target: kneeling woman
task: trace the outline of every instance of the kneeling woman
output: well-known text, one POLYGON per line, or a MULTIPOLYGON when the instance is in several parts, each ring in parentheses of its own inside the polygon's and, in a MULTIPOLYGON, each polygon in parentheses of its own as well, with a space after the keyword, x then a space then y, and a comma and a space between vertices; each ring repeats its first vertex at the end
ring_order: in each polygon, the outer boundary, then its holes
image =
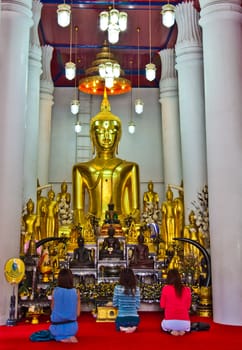
POLYGON ((140 321, 138 313, 138 310, 140 306, 140 290, 137 284, 136 277, 132 269, 128 268, 124 268, 120 274, 119 284, 115 286, 113 298, 113 306, 118 308, 118 314, 115 322, 116 324, 116 329, 119 331, 123 331, 127 333, 131 333, 135 331, 140 321))
POLYGON ((191 324, 190 319, 189 311, 191 306, 191 291, 189 287, 182 284, 181 277, 177 269, 169 269, 167 276, 167 285, 162 288, 160 300, 160 306, 164 311, 164 318, 161 323, 161 328, 165 331, 170 333, 175 336, 182 335, 190 331, 191 324))
POLYGON ((73 276, 71 270, 67 269, 62 269, 59 273, 58 278, 57 287, 55 287, 53 292, 51 306, 51 325, 49 329, 51 333, 54 337, 56 341, 76 343, 78 341, 75 336, 78 330, 78 325, 77 318, 80 314, 80 294, 73 285, 73 276))

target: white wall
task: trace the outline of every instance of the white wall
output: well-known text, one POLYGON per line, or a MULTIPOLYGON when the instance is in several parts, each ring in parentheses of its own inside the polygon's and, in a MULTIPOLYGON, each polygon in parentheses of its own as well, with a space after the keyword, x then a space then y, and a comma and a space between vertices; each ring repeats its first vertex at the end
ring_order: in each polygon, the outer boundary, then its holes
MULTIPOLYGON (((159 96, 159 89, 139 89, 139 94, 137 94, 137 89, 133 89, 132 94, 133 102, 138 95, 144 102, 144 112, 140 115, 135 114, 133 106, 133 118, 136 124, 136 132, 132 135, 128 133, 128 123, 130 119, 131 111, 131 93, 122 95, 110 96, 109 100, 111 107, 111 112, 120 117, 122 124, 122 137, 119 146, 119 158, 133 161, 139 164, 140 170, 140 192, 142 200, 143 192, 147 190, 147 184, 150 179, 154 182, 154 190, 159 193, 161 201, 164 199, 163 180, 162 141, 161 136, 162 136, 159 96)), ((72 171, 72 167, 75 163, 76 149, 76 135, 74 131, 75 118, 70 111, 70 102, 73 98, 75 91, 71 88, 56 88, 54 94, 54 103, 52 117, 52 133, 50 157, 49 176, 49 182, 53 184, 56 194, 60 189, 60 183, 65 180, 68 184, 69 191, 71 191, 72 171)), ((99 113, 102 96, 92 96, 92 117, 99 113)))

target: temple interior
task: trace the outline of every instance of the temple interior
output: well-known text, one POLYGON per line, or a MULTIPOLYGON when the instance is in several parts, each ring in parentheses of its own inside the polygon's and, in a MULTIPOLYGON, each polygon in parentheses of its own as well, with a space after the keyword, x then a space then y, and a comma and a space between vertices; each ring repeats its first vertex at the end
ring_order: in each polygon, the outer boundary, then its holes
MULTIPOLYGON (((0 300, 0 324, 13 323, 23 317, 29 317, 34 324, 41 315, 49 312, 52 293, 60 268, 69 267, 74 275, 76 288, 80 290, 83 310, 94 313, 110 301, 122 267, 130 266, 134 271, 141 289, 142 311, 159 310, 159 297, 169 269, 176 268, 180 271, 184 283, 192 289, 191 313, 213 317, 215 322, 242 326, 241 301, 241 239, 242 220, 240 212, 242 194, 241 121, 242 50, 241 29, 241 0, 216 1, 170 1, 175 7, 175 29, 160 33, 161 39, 170 38, 166 44, 160 42, 153 26, 155 41, 151 48, 156 77, 148 84, 144 62, 149 55, 150 43, 145 36, 137 46, 137 30, 131 35, 136 45, 125 42, 127 35, 120 34, 121 45, 98 42, 91 56, 73 34, 73 59, 82 54, 82 66, 78 68, 79 74, 70 81, 65 76, 64 58, 69 56, 69 35, 64 35, 66 53, 58 51, 59 39, 52 43, 44 40, 48 13, 56 14, 56 5, 49 1, 21 0, 19 5, 2 0, 0 28, 3 33, 0 56, 3 60, 8 56, 7 69, 1 69, 3 81, 8 83, 0 93, 2 110, 0 134, 1 164, 1 213, 0 282, 2 289, 0 300), (114 76, 111 88, 109 76, 101 77, 100 65, 109 63, 111 50, 120 60, 123 78, 114 76), (142 114, 136 111, 136 101, 142 104, 142 114), (97 91, 91 90, 90 81, 98 85, 97 91), (137 54, 140 47, 143 53, 140 63, 137 54), (235 295, 228 306, 226 301, 231 297, 231 289, 235 295), (18 68, 14 57, 21 57, 18 68), (96 58, 100 66, 91 67, 96 58), (76 103, 78 113, 70 109, 76 103), (122 46, 126 60, 122 61, 122 46), (131 67, 138 59, 138 66, 131 67)), ((153 17, 157 9, 158 1, 138 2, 140 6, 153 5, 153 17)), ((91 23, 96 29, 100 7, 93 5, 96 12, 97 23, 91 23)), ((77 9, 80 1, 73 1, 73 14, 77 9)), ((125 11, 126 5, 118 4, 125 11)))

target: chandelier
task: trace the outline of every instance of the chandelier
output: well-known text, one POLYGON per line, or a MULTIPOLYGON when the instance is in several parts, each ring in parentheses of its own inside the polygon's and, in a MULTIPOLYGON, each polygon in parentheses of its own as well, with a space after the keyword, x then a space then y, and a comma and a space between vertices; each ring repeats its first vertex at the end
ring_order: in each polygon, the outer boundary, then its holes
POLYGON ((114 2, 116 1, 113 1, 113 7, 109 12, 107 11, 102 11, 99 16, 99 22, 100 28, 103 32, 104 31, 108 30, 108 41, 112 44, 116 44, 119 40, 119 33, 126 30, 127 28, 127 13, 125 12, 120 12, 116 9, 114 7, 114 2))
POLYGON ((114 95, 128 93, 131 89, 131 83, 128 79, 124 78, 124 73, 119 64, 112 53, 111 53, 107 42, 104 42, 100 52, 96 56, 95 60, 92 62, 92 66, 86 69, 85 72, 86 76, 79 81, 79 90, 85 93, 95 95, 103 95, 105 87, 107 90, 107 95, 114 95), (110 76, 107 75, 110 74, 110 76))
POLYGON ((162 6, 162 12, 161 10, 162 18, 162 22, 165 27, 169 28, 174 25, 175 21, 175 6, 170 4, 168 0, 168 3, 162 6))
POLYGON ((70 22, 71 12, 71 6, 65 3, 65 0, 64 1, 64 3, 57 6, 57 21, 58 25, 62 27, 65 27, 69 26, 70 22))

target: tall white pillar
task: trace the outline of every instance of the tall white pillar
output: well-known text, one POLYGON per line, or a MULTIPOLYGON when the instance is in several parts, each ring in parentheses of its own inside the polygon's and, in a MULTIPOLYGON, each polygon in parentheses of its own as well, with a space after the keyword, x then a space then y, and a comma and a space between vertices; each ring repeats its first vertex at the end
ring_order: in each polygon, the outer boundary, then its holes
POLYGON ((39 127, 39 109, 40 87, 41 62, 41 57, 42 53, 39 41, 38 32, 38 26, 40 18, 42 6, 39 0, 33 0, 33 8, 32 6, 34 24, 31 29, 30 36, 29 63, 28 92, 28 101, 26 117, 25 142, 24 163, 24 192, 23 196, 24 204, 31 198, 34 201, 36 210, 36 198, 37 176, 38 139, 39 127))
POLYGON ((242 325, 242 285, 241 281, 242 271, 242 217, 241 213, 242 193, 242 118, 241 114, 242 108, 242 35, 241 31, 242 17, 240 0, 217 1, 213 0, 200 0, 201 10, 201 17, 200 22, 203 32, 204 64, 206 123, 208 170, 210 229, 212 271, 213 315, 215 322, 232 325, 242 325))
POLYGON ((198 24, 199 14, 192 5, 192 1, 187 3, 182 3, 176 6, 176 20, 178 28, 178 35, 175 48, 176 52, 176 68, 178 72, 179 99, 180 115, 183 178, 184 188, 184 200, 185 222, 188 223, 188 215, 193 207, 192 202, 197 200, 198 194, 207 183, 206 152, 205 127, 204 95, 203 72, 203 59, 202 48, 201 29, 198 24))
POLYGON ((29 39, 30 28, 32 24, 32 0, 20 0, 16 1, 8 0, 2 0, 1 7, 1 18, 0 31, 1 35, 0 58, 0 74, 2 87, 0 91, 0 104, 1 108, 0 129, 0 162, 1 166, 0 177, 0 219, 1 235, 5 237, 1 240, 0 249, 0 283, 1 287, 0 300, 0 324, 4 324, 9 316, 9 310, 10 296, 12 293, 12 288, 5 280, 3 271, 5 262, 10 258, 19 256, 20 238, 20 231, 22 208, 23 184, 24 137, 25 133, 25 121, 27 101, 28 65, 29 39))
POLYGON ((50 68, 50 64, 52 57, 53 47, 47 45, 42 48, 42 53, 43 71, 40 83, 40 109, 39 132, 39 144, 38 167, 38 176, 40 185, 44 185, 48 183, 49 162, 50 152, 51 125, 52 110, 53 102, 53 94, 54 88, 51 75, 50 68))
POLYGON ((162 71, 160 83, 160 99, 161 107, 162 129, 163 148, 164 170, 164 176, 165 190, 169 184, 180 185, 182 180, 181 151, 180 126, 179 115, 178 89, 177 74, 175 67, 175 53, 174 49, 167 49, 159 52, 162 65, 162 71))

